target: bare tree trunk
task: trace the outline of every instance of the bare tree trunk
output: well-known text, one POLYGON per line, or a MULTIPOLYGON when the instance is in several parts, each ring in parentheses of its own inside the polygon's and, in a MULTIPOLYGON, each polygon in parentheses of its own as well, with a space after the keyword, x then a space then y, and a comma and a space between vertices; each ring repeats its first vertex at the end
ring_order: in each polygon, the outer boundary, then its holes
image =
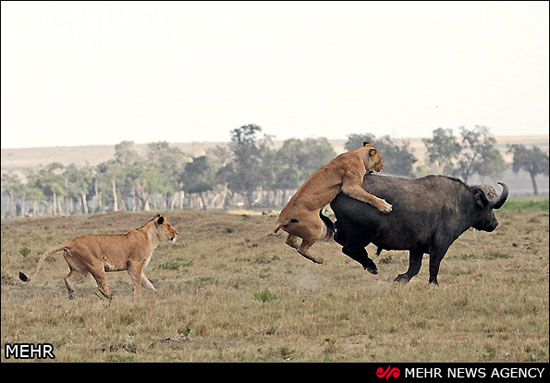
POLYGON ((61 200, 58 195, 57 200, 57 205, 59 213, 60 216, 64 215, 63 209, 62 205, 61 200))
POLYGON ((102 194, 99 190, 97 182, 97 179, 95 179, 94 182, 94 193, 98 200, 98 209, 100 212, 104 212, 102 200, 102 194))
POLYGON ((25 217, 25 204, 26 196, 26 192, 23 192, 21 202, 21 216, 24 217, 25 217))
POLYGON ((143 198, 143 210, 146 211, 150 211, 150 207, 148 199, 148 194, 144 192, 143 195, 142 200, 143 198))
POLYGON ((87 202, 86 198, 86 194, 85 192, 81 192, 81 194, 82 210, 83 214, 88 214, 89 211, 87 202))
POLYGON ((534 192, 534 195, 537 196, 539 195, 538 190, 537 184, 535 178, 535 174, 531 172, 529 172, 531 179, 534 192))
POLYGON ((179 201, 179 208, 182 209, 184 208, 184 203, 185 193, 182 189, 180 192, 179 201))
POLYGON ((56 216, 57 214, 57 196, 55 190, 53 193, 53 215, 56 216))
POLYGON ((113 201, 113 211, 116 212, 118 211, 118 202, 116 190, 116 183, 114 178, 112 178, 112 183, 113 201))
POLYGON ((174 210, 176 203, 178 195, 178 192, 176 192, 172 197, 170 203, 170 210, 174 210))
POLYGON ((10 191, 9 194, 9 209, 8 207, 10 214, 11 217, 15 217, 16 213, 15 202, 14 194, 13 191, 10 191))
POLYGON ((69 199, 68 184, 68 180, 69 179, 65 178, 65 198, 64 196, 65 203, 65 207, 66 215, 68 215, 70 214, 69 205, 69 199))
POLYGON ((207 209, 207 205, 204 197, 204 193, 203 192, 199 192, 201 193, 198 193, 201 201, 202 203, 202 208, 205 212, 207 209))

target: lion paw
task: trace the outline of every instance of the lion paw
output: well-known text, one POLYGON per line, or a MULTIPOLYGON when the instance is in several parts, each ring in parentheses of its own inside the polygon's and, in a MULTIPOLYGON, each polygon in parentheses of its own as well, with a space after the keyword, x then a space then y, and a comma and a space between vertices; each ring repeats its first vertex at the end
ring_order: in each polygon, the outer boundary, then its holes
POLYGON ((389 214, 392 210, 392 205, 387 203, 385 200, 380 200, 380 204, 377 206, 378 210, 384 214, 389 214))

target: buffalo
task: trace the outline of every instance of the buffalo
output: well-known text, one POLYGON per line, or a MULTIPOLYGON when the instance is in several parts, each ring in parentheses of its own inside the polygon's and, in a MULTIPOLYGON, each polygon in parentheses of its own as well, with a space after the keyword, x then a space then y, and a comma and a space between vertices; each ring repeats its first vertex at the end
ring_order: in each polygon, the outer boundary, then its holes
POLYGON ((398 275, 394 280, 406 283, 419 272, 424 252, 430 254, 429 266, 430 270, 429 283, 437 284, 437 277, 441 261, 452 243, 465 231, 470 227, 491 233, 498 225, 493 210, 502 207, 508 196, 508 187, 499 181, 503 189, 500 197, 490 185, 478 185, 470 186, 458 179, 444 176, 428 176, 416 179, 410 179, 390 176, 366 175, 362 185, 368 192, 384 199, 394 207, 389 215, 382 214, 374 207, 340 193, 330 204, 337 218, 335 239, 342 247, 342 252, 358 262, 369 272, 377 274, 377 267, 369 257, 365 248, 370 242, 378 246, 378 255, 382 249, 391 250, 409 250, 409 269, 403 274, 398 275))

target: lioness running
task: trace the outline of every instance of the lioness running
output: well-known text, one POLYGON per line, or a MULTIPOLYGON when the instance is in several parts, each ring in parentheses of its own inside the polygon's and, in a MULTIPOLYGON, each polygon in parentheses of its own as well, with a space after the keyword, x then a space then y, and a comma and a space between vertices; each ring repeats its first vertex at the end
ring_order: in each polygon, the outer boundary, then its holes
POLYGON ((323 259, 310 256, 309 249, 321 236, 326 229, 325 239, 329 239, 334 232, 333 223, 326 217, 322 215, 321 209, 335 198, 337 194, 341 191, 351 197, 374 206, 381 212, 386 214, 391 212, 392 206, 385 201, 365 191, 361 186, 365 174, 374 171, 380 172, 383 168, 382 155, 367 141, 363 141, 363 147, 339 155, 310 176, 289 201, 280 213, 274 233, 281 229, 289 233, 286 243, 297 250, 299 254, 316 263, 323 264, 323 259), (299 247, 297 242, 298 237, 303 239, 299 247))
POLYGON ((63 278, 68 292, 69 300, 74 298, 74 284, 90 272, 97 283, 98 289, 106 298, 111 299, 111 294, 106 282, 106 272, 127 270, 133 283, 133 289, 134 299, 138 297, 141 285, 155 291, 153 284, 148 280, 143 271, 150 261, 154 250, 161 241, 170 240, 175 243, 178 232, 170 225, 164 215, 158 214, 141 227, 122 234, 88 235, 77 237, 47 251, 40 258, 32 278, 27 277, 24 273, 19 272, 19 278, 26 283, 35 277, 47 257, 52 254, 63 250, 64 257, 70 269, 69 273, 63 278))

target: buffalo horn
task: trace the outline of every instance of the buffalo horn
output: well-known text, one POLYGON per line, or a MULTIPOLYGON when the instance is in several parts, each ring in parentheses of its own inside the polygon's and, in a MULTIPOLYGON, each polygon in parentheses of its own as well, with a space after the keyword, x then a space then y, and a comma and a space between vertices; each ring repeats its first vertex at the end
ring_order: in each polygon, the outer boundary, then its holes
POLYGON ((491 207, 494 209, 498 209, 502 207, 506 200, 508 196, 509 192, 507 185, 503 183, 499 182, 496 183, 500 184, 503 188, 503 190, 501 194, 496 201, 491 203, 491 207))

